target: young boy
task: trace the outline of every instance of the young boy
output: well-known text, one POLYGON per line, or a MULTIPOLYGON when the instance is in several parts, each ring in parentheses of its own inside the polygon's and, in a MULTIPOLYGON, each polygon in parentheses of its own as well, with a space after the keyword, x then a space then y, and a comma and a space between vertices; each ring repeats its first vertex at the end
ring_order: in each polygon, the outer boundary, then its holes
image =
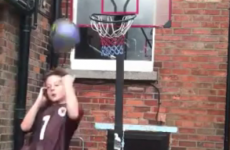
POLYGON ((21 129, 25 132, 32 132, 32 135, 29 141, 22 149, 31 150, 68 150, 69 144, 74 132, 77 128, 83 115, 83 111, 79 109, 79 105, 73 86, 74 79, 63 70, 61 69, 57 69, 50 72, 45 76, 44 83, 44 87, 42 87, 36 101, 35 102, 26 115, 24 119, 21 124, 21 129))

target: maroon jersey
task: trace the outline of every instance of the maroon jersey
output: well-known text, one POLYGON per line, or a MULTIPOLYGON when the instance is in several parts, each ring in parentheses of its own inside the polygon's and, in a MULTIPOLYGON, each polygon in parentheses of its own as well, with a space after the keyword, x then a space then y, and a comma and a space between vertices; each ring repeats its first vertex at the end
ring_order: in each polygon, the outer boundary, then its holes
POLYGON ((40 110, 36 118, 32 131, 32 135, 29 141, 23 149, 32 150, 67 150, 69 146, 70 141, 74 133, 74 132, 77 128, 83 115, 83 110, 79 108, 79 115, 78 119, 74 120, 70 119, 68 116, 67 111, 65 105, 53 105, 51 106, 50 106, 40 110))

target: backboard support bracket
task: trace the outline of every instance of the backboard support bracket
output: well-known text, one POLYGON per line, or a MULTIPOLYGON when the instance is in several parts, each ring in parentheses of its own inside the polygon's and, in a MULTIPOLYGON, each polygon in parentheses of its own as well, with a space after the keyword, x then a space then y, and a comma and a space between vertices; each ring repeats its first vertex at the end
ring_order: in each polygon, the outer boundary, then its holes
POLYGON ((168 20, 164 25, 163 27, 166 28, 171 28, 172 22, 171 20, 168 20))

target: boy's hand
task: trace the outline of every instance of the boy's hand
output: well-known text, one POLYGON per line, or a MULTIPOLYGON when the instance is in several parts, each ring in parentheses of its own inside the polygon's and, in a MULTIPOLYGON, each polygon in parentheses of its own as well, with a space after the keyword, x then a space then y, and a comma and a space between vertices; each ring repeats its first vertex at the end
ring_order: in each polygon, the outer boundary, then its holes
POLYGON ((36 101, 37 102, 39 106, 43 106, 46 101, 46 97, 44 95, 44 90, 47 88, 45 87, 41 87, 40 90, 39 94, 36 101))
POLYGON ((62 77, 62 80, 64 84, 71 85, 72 87, 74 80, 74 78, 70 75, 64 75, 66 76, 62 77))

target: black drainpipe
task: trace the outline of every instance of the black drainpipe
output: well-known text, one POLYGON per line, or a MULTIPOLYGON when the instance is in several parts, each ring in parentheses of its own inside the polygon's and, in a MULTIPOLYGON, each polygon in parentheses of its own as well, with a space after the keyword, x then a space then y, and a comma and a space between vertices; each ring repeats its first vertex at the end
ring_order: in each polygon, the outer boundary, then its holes
POLYGON ((26 106, 27 86, 28 70, 29 60, 30 40, 32 16, 29 14, 21 14, 20 19, 20 23, 19 50, 18 65, 17 88, 15 105, 14 118, 14 134, 13 138, 14 142, 14 146, 13 149, 16 150, 20 150, 23 145, 24 141, 24 135, 20 127, 21 122, 24 117, 24 115, 26 110, 26 106))
POLYGON ((229 117, 230 109, 229 111, 230 107, 230 11, 229 13, 229 23, 228 40, 228 51, 227 56, 228 54, 227 59, 227 79, 226 84, 227 82, 226 91, 226 99, 225 116, 225 125, 224 142, 224 150, 229 150, 229 128, 230 126, 229 121, 230 121, 229 117))

